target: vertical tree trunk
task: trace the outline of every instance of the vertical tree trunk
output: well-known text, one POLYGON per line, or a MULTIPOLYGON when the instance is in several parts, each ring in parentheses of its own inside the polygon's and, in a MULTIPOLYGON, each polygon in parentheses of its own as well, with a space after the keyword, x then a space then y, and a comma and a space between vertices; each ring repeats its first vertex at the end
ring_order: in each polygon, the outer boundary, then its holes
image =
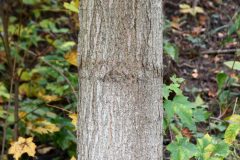
POLYGON ((162 115, 163 111, 162 106, 162 38, 162 0, 81 0, 80 9, 79 62, 80 96, 78 107, 79 119, 78 126, 78 160, 149 160, 162 159, 162 115))

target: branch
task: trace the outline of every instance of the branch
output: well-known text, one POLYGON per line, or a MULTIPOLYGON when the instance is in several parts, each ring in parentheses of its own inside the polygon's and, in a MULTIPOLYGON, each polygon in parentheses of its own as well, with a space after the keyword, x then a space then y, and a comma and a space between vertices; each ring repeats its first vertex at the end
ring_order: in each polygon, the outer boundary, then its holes
POLYGON ((220 50, 222 49, 218 50, 210 50, 202 51, 201 54, 222 54, 231 53, 240 52, 240 49, 238 48, 234 49, 226 49, 220 50))

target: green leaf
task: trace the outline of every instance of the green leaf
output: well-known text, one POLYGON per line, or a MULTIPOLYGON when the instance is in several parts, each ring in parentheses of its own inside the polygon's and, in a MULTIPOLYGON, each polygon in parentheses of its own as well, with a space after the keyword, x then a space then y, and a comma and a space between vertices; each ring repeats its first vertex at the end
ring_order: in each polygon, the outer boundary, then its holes
POLYGON ((187 127, 193 131, 196 131, 196 127, 195 123, 193 119, 193 115, 192 110, 188 107, 182 104, 177 104, 179 105, 175 107, 175 113, 180 116, 178 117, 180 118, 182 123, 187 127))
POLYGON ((23 0, 23 3, 29 5, 33 5, 39 3, 39 0, 23 0))
POLYGON ((232 68, 235 70, 236 70, 240 71, 240 62, 238 61, 226 61, 228 62, 224 62, 224 63, 227 67, 232 68))
POLYGON ((188 101, 186 96, 181 95, 177 95, 172 101, 168 100, 167 99, 164 103, 164 107, 168 123, 169 122, 171 122, 173 118, 174 114, 178 115, 181 122, 184 126, 192 130, 192 131, 196 131, 195 119, 193 117, 193 108, 197 107, 196 106, 195 104, 188 101))
POLYGON ((196 155, 197 151, 197 149, 195 145, 191 143, 189 143, 189 139, 178 136, 176 137, 176 141, 173 142, 167 146, 167 150, 170 151, 171 155, 171 160, 188 160, 194 156, 196 155))
POLYGON ((198 95, 195 100, 195 104, 198 106, 200 106, 204 104, 204 102, 200 95, 198 95))
POLYGON ((170 91, 167 85, 163 84, 163 98, 168 99, 170 92, 170 91))
POLYGON ((73 12, 78 13, 79 13, 79 11, 78 6, 77 8, 74 2, 69 3, 65 2, 64 3, 64 8, 65 8, 73 12))
POLYGON ((170 77, 170 80, 174 83, 179 84, 185 81, 184 80, 183 78, 177 78, 176 75, 172 75, 174 76, 170 77))
POLYGON ((228 144, 221 140, 219 141, 214 140, 210 135, 206 134, 203 138, 199 139, 197 139, 197 143, 198 153, 196 157, 197 157, 202 160, 214 160, 218 159, 220 160, 224 158, 228 155, 229 151, 229 147, 228 144))
POLYGON ((167 120, 168 123, 170 123, 174 116, 175 111, 174 110, 175 107, 174 104, 175 106, 174 102, 170 101, 171 100, 166 100, 164 103, 164 107, 166 116, 165 116, 167 120))
POLYGON ((3 83, 1 81, 0 84, 0 97, 6 100, 8 100, 10 97, 10 95, 7 89, 3 83))
POLYGON ((240 131, 240 115, 233 115, 231 116, 230 116, 229 120, 230 124, 226 130, 224 135, 224 139, 227 144, 231 145, 236 139, 236 138, 240 131))
POLYGON ((64 42, 61 46, 57 46, 59 47, 59 49, 67 51, 68 50, 72 47, 76 45, 77 44, 73 41, 66 41, 68 42, 64 42))
POLYGON ((224 86, 228 76, 226 75, 228 74, 222 73, 218 73, 217 76, 217 78, 218 90, 222 89, 223 85, 224 86))
POLYGON ((203 122, 209 117, 210 113, 206 110, 203 108, 196 108, 195 110, 194 108, 193 115, 193 116, 196 122, 203 122))
POLYGON ((164 45, 163 50, 164 48, 165 53, 169 55, 173 60, 177 61, 178 59, 178 51, 177 47, 172 44, 168 42, 165 42, 164 45))

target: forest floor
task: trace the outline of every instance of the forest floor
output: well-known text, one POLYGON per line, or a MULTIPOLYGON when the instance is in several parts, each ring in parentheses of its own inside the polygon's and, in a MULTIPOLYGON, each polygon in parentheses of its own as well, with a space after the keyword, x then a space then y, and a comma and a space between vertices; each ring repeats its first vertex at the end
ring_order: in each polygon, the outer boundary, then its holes
MULTIPOLYGON (((174 74, 185 79, 185 80, 181 87, 187 97, 193 102, 199 95, 208 106, 208 112, 211 113, 211 118, 216 119, 223 119, 229 116, 235 112, 235 108, 232 107, 237 100, 235 96, 228 99, 225 108, 220 107, 217 78, 219 73, 225 73, 232 78, 239 79, 239 72, 223 64, 227 61, 239 61, 239 57, 238 55, 240 46, 239 39, 239 29, 237 25, 240 25, 240 23, 237 19, 240 9, 240 1, 232 0, 171 0, 165 0, 163 8, 164 8, 165 20, 167 26, 164 31, 164 39, 172 44, 176 47, 178 54, 175 60, 170 60, 165 56, 163 57, 169 61, 164 61, 166 67, 168 68, 164 70, 164 78, 165 83, 168 83, 168 77, 174 74), (204 12, 199 14, 193 15, 185 13, 181 13, 180 8, 180 4, 187 4, 200 7, 204 9, 204 12)), ((239 85, 231 86, 231 85, 229 80, 224 87, 239 96, 239 85)), ((206 133, 205 128, 210 125, 210 121, 209 124, 198 125, 198 130, 202 130, 203 133, 206 133)), ((171 139, 170 135, 166 135, 165 139, 171 139)), ((168 155, 165 155, 167 160, 168 155)))
POLYGON ((217 95, 217 84, 216 77, 219 72, 226 72, 235 77, 237 73, 224 65, 224 62, 231 60, 233 61, 239 59, 237 52, 240 47, 239 39, 236 34, 232 35, 231 37, 234 41, 227 42, 229 28, 233 23, 239 11, 240 1, 229 0, 221 3, 217 0, 210 1, 208 0, 201 0, 196 4, 204 9, 204 14, 192 16, 180 13, 179 9, 179 5, 183 3, 191 4, 192 0, 169 0, 165 2, 164 7, 165 18, 171 21, 171 28, 166 30, 164 33, 164 38, 176 45, 179 52, 178 59, 177 61, 171 63, 170 71, 166 71, 172 74, 176 74, 180 77, 184 78, 185 82, 182 88, 188 96, 192 99, 198 95, 200 95, 206 102, 214 102, 217 95))

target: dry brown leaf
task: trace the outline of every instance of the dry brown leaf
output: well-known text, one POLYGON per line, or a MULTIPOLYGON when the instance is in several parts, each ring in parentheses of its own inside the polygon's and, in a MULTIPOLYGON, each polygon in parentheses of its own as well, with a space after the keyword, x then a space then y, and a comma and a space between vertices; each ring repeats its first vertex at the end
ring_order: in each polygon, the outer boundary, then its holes
POLYGON ((192 77, 194 78, 198 78, 199 76, 197 68, 196 70, 195 68, 192 72, 192 77))
POLYGON ((211 90, 208 92, 208 96, 211 97, 216 97, 217 95, 218 94, 214 91, 211 90))
POLYGON ((192 30, 192 34, 196 36, 198 35, 203 31, 205 30, 200 26, 196 27, 195 26, 192 30))
POLYGON ((179 21, 180 23, 180 18, 178 17, 172 17, 171 26, 173 28, 178 30, 182 29, 180 27, 179 21))
POLYGON ((183 128, 181 131, 181 132, 184 137, 191 138, 192 136, 192 135, 191 131, 187 128, 183 128))
POLYGON ((207 16, 203 15, 200 15, 199 17, 199 21, 200 25, 205 26, 207 22, 206 23, 207 19, 207 16))

